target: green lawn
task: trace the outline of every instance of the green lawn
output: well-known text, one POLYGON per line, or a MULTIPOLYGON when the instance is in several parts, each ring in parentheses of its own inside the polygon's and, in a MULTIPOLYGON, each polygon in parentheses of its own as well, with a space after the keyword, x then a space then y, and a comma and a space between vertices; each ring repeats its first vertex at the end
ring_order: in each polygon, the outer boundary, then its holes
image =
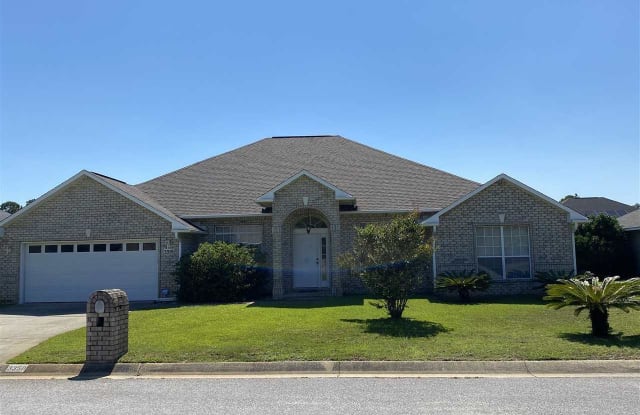
MULTIPOLYGON (((586 313, 576 318, 570 309, 555 311, 547 308, 537 299, 510 299, 466 305, 423 299, 412 299, 402 321, 388 321, 384 312, 371 306, 369 300, 358 297, 342 297, 323 300, 286 302, 263 301, 251 304, 187 306, 131 312, 130 317, 130 335, 129 352, 120 362, 276 361, 281 360, 487 360, 590 359, 640 359, 640 315, 613 311, 610 321, 616 335, 608 340, 594 339, 588 336, 589 324, 586 313)), ((85 330, 79 329, 53 338, 15 358, 10 363, 84 363, 85 330)))

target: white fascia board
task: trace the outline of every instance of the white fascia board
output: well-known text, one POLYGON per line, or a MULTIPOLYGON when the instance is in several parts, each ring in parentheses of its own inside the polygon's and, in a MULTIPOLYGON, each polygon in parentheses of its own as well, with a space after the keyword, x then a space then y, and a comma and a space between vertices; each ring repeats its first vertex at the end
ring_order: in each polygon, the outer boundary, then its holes
POLYGON ((152 212, 169 221, 172 225, 172 231, 187 232, 199 232, 194 228, 188 227, 133 196, 126 192, 112 185, 97 175, 86 170, 82 170, 64 182, 57 186, 17 212, 0 222, 0 226, 4 226, 8 224, 18 217, 28 212, 42 203, 46 199, 62 190, 82 176, 86 176, 92 179, 152 212))
POLYGON ((4 226, 8 224, 17 218, 24 214, 28 212, 39 205, 45 200, 56 193, 65 188, 70 184, 82 176, 88 174, 89 172, 85 170, 81 170, 81 171, 62 183, 36 199, 36 200, 22 208, 15 213, 1 221, 0 222, 0 226, 4 226))
POLYGON ((585 222, 589 220, 584 216, 554 200, 540 192, 509 176, 503 173, 485 183, 475 189, 454 202, 434 215, 422 222, 423 225, 428 226, 434 226, 439 224, 439 217, 476 195, 497 182, 498 181, 503 179, 549 203, 567 212, 569 216, 569 222, 575 223, 585 222))
POLYGON ((115 186, 103 179, 99 176, 90 172, 86 172, 86 175, 135 203, 143 207, 168 221, 172 224, 172 231, 183 232, 198 232, 198 230, 194 228, 181 223, 165 213, 158 210, 152 206, 121 189, 115 186))
POLYGON ((301 171, 282 182, 268 192, 256 199, 257 204, 264 204, 273 202, 276 192, 304 175, 317 182, 334 191, 336 200, 341 201, 355 201, 354 197, 348 193, 340 189, 334 185, 319 177, 305 170, 301 170, 301 171))
POLYGON ((272 216, 272 213, 248 213, 244 214, 241 213, 237 214, 214 214, 192 215, 180 215, 181 218, 186 220, 209 219, 237 218, 254 217, 265 217, 272 216))

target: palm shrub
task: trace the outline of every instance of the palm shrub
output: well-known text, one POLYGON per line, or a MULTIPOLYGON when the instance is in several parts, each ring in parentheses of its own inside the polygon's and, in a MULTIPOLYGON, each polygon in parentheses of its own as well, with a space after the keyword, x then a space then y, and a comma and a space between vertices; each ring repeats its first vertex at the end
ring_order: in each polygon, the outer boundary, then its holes
POLYGON ((344 253, 339 259, 340 265, 358 274, 363 283, 378 300, 372 303, 376 307, 385 309, 392 319, 397 319, 401 318, 410 296, 418 289, 424 278, 431 256, 431 247, 427 240, 425 228, 418 223, 418 213, 400 216, 387 223, 370 224, 362 228, 356 229, 356 234, 351 252, 344 253))
POLYGON ((564 280, 576 277, 572 269, 571 271, 562 270, 558 271, 552 270, 548 271, 539 271, 535 273, 535 278, 538 284, 535 289, 540 289, 544 288, 549 284, 557 282, 557 280, 564 280))
POLYGON ((591 323, 592 335, 599 337, 607 337, 611 329, 608 321, 609 309, 616 308, 628 313, 631 310, 640 310, 640 278, 636 278, 620 281, 619 276, 607 277, 602 280, 590 273, 585 273, 585 275, 565 280, 559 280, 555 283, 547 285, 546 291, 547 295, 543 299, 549 302, 548 306, 554 309, 558 309, 569 306, 576 307, 574 315, 578 316, 583 310, 588 310, 591 323))
POLYGON ((444 289, 448 291, 457 291, 460 301, 468 303, 471 299, 471 291, 484 291, 489 288, 491 281, 490 276, 484 272, 477 272, 474 270, 465 270, 463 271, 450 271, 439 274, 436 283, 436 287, 444 289))

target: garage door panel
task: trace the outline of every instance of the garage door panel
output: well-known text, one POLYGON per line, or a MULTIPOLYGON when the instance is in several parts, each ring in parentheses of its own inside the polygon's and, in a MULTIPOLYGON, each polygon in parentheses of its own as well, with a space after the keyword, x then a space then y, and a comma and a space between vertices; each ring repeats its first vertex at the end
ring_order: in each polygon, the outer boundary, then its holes
POLYGON ((126 291, 130 300, 152 300, 157 298, 158 286, 158 250, 147 251, 89 252, 26 253, 24 284, 25 302, 41 302, 86 301, 91 293, 97 289, 120 288, 126 291))

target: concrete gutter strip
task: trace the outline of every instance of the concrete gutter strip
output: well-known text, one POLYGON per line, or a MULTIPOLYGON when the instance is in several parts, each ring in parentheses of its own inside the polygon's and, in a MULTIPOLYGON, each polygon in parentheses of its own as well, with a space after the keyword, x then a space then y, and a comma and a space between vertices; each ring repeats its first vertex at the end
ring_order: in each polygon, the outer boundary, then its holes
POLYGON ((335 377, 380 376, 388 377, 399 376, 535 376, 576 376, 585 375, 640 376, 640 360, 581 360, 579 361, 305 361, 259 362, 185 363, 118 363, 113 365, 53 364, 9 365, 0 363, 0 378, 43 377, 55 377, 68 376, 80 379, 107 376, 138 377, 221 376, 331 376, 335 377))

